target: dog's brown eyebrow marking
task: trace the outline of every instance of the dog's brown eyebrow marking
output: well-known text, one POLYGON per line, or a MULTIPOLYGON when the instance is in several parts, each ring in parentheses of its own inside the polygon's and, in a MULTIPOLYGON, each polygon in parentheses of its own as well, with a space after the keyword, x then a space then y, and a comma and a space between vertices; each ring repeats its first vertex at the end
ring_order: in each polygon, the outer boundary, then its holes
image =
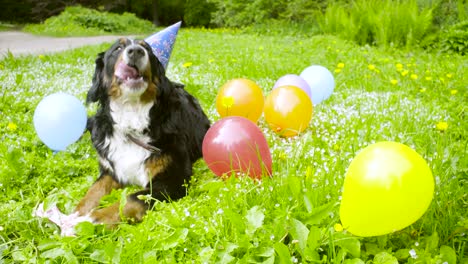
POLYGON ((127 40, 124 38, 120 38, 119 41, 120 44, 126 44, 127 40))

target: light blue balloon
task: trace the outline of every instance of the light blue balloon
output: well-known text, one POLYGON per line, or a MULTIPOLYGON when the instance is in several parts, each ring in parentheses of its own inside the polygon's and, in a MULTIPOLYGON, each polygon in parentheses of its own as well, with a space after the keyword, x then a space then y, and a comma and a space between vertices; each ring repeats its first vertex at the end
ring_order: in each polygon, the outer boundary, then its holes
POLYGON ((35 129, 37 134, 44 144, 54 151, 63 151, 66 147, 79 139, 85 130, 87 119, 86 109, 82 103, 74 96, 64 93, 59 92, 45 97, 41 101, 37 106, 35 110, 33 120, 35 129))
POLYGON ((335 85, 334 77, 328 69, 322 66, 318 65, 312 65, 303 70, 300 76, 308 83, 311 90, 311 96, 313 104, 316 105, 329 98, 333 92, 335 85))

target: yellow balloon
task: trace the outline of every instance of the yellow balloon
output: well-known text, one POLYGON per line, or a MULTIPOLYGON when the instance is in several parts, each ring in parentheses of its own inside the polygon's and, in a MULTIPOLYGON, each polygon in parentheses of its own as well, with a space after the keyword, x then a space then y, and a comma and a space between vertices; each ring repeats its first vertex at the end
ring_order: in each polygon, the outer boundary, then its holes
POLYGON ((224 84, 219 91, 216 100, 216 108, 221 117, 234 116, 243 116, 256 124, 262 113, 264 105, 264 99, 261 88, 254 82, 248 79, 239 78, 231 80, 224 84))
POLYGON ((391 233, 403 229, 418 220, 426 211, 432 200, 434 189, 434 181, 431 170, 425 160, 415 151, 404 144, 393 142, 379 142, 365 148, 352 160, 345 177, 342 198, 340 208, 340 216, 343 227, 353 234, 359 236, 377 236, 391 233))
POLYGON ((289 137, 294 136, 301 132, 308 127, 312 116, 312 103, 307 94, 301 89, 295 86, 286 85, 276 88, 270 93, 265 102, 264 115, 265 113, 265 120, 273 131, 283 137, 289 137))

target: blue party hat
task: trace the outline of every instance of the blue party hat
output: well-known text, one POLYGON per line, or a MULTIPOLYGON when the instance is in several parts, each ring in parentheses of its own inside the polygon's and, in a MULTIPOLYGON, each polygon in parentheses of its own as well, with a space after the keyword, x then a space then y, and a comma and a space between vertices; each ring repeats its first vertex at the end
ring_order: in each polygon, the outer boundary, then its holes
POLYGON ((144 40, 151 46, 153 52, 159 60, 166 70, 168 64, 173 47, 175 43, 176 37, 181 24, 181 22, 177 22, 161 31, 150 36, 144 40))

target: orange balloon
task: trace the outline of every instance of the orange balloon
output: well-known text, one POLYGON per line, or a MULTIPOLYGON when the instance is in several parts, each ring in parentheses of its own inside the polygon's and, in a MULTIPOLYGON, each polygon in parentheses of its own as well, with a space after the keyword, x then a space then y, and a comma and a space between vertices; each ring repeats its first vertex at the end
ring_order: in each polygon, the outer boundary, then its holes
POLYGON ((272 130, 281 136, 286 137, 295 136, 307 128, 312 117, 313 106, 311 101, 306 92, 295 86, 287 85, 276 88, 272 91, 266 99, 264 111, 266 121, 272 130))
POLYGON ((260 117, 263 111, 264 99, 261 88, 254 82, 248 79, 238 78, 240 79, 234 79, 229 81, 223 85, 218 93, 216 100, 216 108, 221 117, 234 116, 242 116, 256 123, 260 117))

